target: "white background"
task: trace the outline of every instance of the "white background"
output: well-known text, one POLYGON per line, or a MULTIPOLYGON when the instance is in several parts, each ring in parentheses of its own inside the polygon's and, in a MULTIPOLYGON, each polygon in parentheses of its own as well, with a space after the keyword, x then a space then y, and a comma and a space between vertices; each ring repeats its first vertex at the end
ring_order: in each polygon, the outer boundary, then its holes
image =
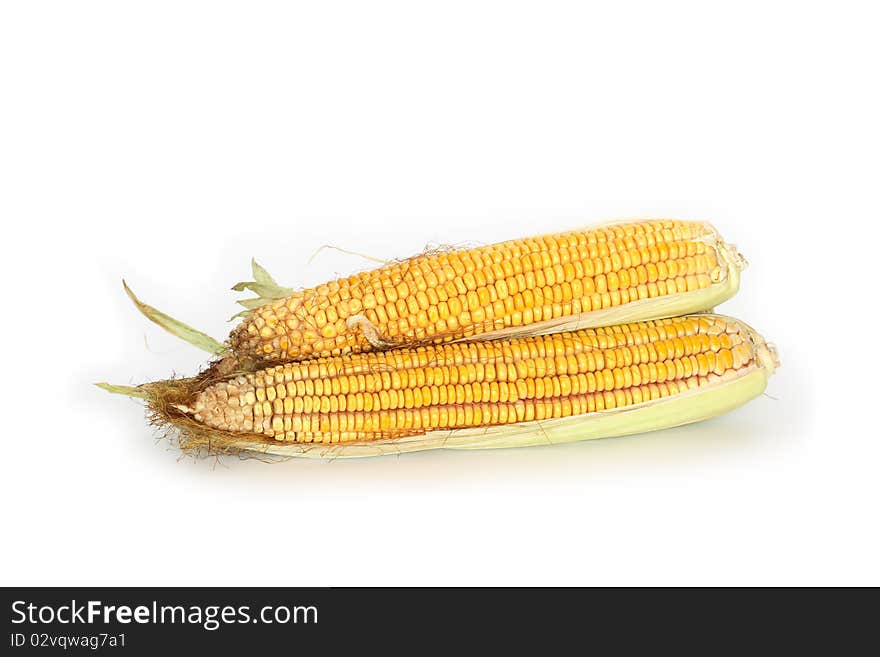
POLYGON ((876 429, 878 210, 880 155, 877 18, 868 2, 445 2, 434 3, 8 2, 0 10, 0 218, 3 224, 2 422, 0 578, 3 584, 179 585, 500 584, 880 584, 877 511, 880 446, 876 429), (368 460, 327 462, 191 461, 155 439, 137 402, 96 390, 94 381, 133 383, 197 370, 206 358, 140 317, 121 291, 122 275, 143 299, 221 339, 228 333, 237 295, 229 290, 256 256, 284 285, 306 286, 371 265, 362 259, 317 249, 326 243, 383 258, 410 256, 429 243, 482 243, 634 215, 710 219, 751 259, 740 294, 721 309, 746 320, 778 344, 783 364, 765 396, 724 417, 699 425, 641 436, 561 446, 478 453, 435 452, 368 460))

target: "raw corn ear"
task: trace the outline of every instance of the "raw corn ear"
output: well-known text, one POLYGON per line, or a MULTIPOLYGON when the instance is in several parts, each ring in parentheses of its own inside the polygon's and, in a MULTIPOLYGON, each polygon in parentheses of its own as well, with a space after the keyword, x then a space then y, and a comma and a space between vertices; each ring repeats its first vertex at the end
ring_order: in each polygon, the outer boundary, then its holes
POLYGON ((284 291, 271 280, 240 285, 264 292, 232 333, 217 371, 223 373, 255 369, 265 364, 423 344, 561 331, 667 317, 708 310, 736 293, 744 260, 708 223, 671 220, 651 220, 620 223, 460 250, 431 252, 279 298, 284 291))
POLYGON ((712 417, 738 406, 761 393, 778 363, 774 349, 746 324, 721 315, 701 314, 539 336, 402 348, 366 354, 350 354, 289 363, 224 379, 201 378, 148 384, 139 388, 146 396, 154 417, 181 430, 183 447, 221 451, 247 451, 296 456, 327 457, 366 456, 438 448, 466 449, 536 445, 614 436, 674 426, 712 417))

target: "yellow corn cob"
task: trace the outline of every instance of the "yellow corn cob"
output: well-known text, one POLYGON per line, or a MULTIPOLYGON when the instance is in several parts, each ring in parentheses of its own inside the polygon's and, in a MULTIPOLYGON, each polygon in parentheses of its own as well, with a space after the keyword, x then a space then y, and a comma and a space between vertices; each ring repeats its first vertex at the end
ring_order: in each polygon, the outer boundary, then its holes
POLYGON ((227 446, 277 453, 319 456, 355 456, 440 447, 465 448, 536 444, 624 434, 677 425, 709 417, 739 405, 761 392, 776 364, 775 353, 756 332, 735 319, 706 314, 540 336, 426 346, 289 363, 205 385, 185 403, 172 403, 171 422, 177 417, 223 436, 227 446))
POLYGON ((492 338, 523 326, 530 334, 672 316, 709 309, 736 292, 743 260, 706 223, 668 220, 623 223, 457 251, 429 253, 286 296, 258 307, 231 335, 220 373, 259 367, 260 363, 286 362, 312 357, 364 352, 395 346, 444 342, 475 337, 492 338))

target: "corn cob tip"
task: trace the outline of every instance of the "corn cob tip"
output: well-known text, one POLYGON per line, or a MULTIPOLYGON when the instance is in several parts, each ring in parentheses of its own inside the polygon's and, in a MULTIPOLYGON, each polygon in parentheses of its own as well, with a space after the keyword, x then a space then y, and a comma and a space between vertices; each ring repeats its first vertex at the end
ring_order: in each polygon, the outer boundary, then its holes
POLYGON ((767 372, 768 377, 775 373, 775 370, 781 367, 781 362, 776 344, 772 342, 768 342, 758 331, 743 322, 739 322, 743 331, 753 346, 756 360, 767 372))
POLYGON ((721 241, 719 245, 721 249, 727 257, 728 262, 737 269, 737 271, 741 272, 748 268, 749 263, 746 257, 740 252, 735 244, 721 241))
POLYGON ((758 358, 771 374, 782 365, 779 357, 777 348, 774 343, 765 342, 757 347, 758 358))

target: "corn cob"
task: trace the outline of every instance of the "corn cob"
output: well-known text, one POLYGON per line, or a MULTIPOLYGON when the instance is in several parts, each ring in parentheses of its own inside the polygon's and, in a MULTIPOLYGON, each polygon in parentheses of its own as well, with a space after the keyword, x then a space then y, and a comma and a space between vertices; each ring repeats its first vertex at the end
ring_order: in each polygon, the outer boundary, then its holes
POLYGON ((716 315, 705 314, 539 336, 426 346, 293 362, 217 381, 196 381, 191 389, 179 381, 172 395, 166 395, 160 384, 148 384, 146 398, 168 421, 181 427, 204 446, 205 441, 231 448, 307 456, 357 456, 442 447, 466 448, 516 446, 620 435, 677 425, 710 417, 735 407, 760 393, 777 364, 775 353, 755 331, 737 320, 716 315))
POLYGON ((275 285, 243 284, 268 296, 250 302, 256 309, 231 333, 218 373, 256 369, 265 364, 368 351, 390 347, 504 336, 518 329, 533 334, 672 316, 709 309, 736 293, 744 260, 707 223, 667 220, 622 223, 456 251, 429 253, 295 293, 275 285), (272 290, 282 290, 283 298, 272 298, 272 290))

